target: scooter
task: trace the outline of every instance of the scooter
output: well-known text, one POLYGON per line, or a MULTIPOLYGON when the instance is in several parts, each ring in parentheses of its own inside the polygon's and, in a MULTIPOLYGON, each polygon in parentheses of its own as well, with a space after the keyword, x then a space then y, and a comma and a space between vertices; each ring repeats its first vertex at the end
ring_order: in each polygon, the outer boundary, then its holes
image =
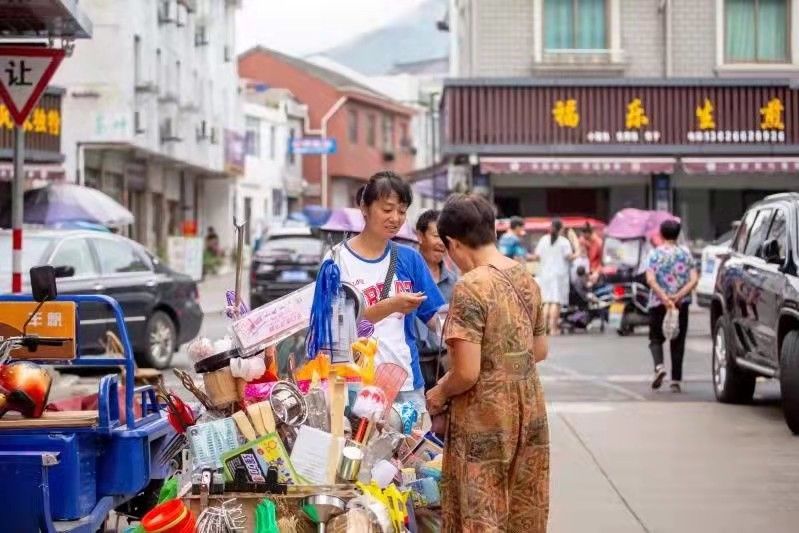
POLYGON ((645 284, 635 280, 616 284, 613 289, 613 303, 609 306, 608 321, 611 328, 615 329, 619 336, 626 336, 633 333, 636 327, 649 325, 649 310, 650 288, 645 284))

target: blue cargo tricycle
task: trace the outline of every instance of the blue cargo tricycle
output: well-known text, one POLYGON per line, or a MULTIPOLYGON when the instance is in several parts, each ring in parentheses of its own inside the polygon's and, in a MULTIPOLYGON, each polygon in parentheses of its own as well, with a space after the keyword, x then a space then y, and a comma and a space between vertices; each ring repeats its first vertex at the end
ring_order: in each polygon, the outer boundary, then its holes
MULTIPOLYGON (((120 419, 119 375, 104 375, 99 384, 97 411, 53 414, 36 419, 0 417, 0 530, 8 532, 96 532, 101 529, 110 512, 135 499, 146 497, 148 489, 158 491, 158 481, 169 476, 174 468, 168 455, 179 438, 159 403, 153 386, 135 387, 133 355, 120 306, 114 299, 99 295, 56 297, 53 281, 51 296, 58 302, 74 302, 76 308, 81 304, 100 304, 109 307, 113 313, 124 350, 123 359, 109 355, 85 357, 73 353, 74 359, 63 361, 30 357, 31 347, 54 345, 56 340, 22 334, 0 339, 0 356, 17 348, 27 348, 26 360, 38 363, 90 367, 120 366, 124 368, 124 423, 120 419)), ((33 302, 32 296, 0 296, 0 313, 8 302, 33 302)))

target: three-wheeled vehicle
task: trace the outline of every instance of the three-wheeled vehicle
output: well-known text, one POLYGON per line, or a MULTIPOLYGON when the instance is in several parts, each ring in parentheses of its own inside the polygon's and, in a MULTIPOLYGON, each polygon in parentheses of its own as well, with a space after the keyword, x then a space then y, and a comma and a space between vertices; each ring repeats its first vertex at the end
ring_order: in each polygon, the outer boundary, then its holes
POLYGON ((636 327, 648 326, 650 290, 646 282, 646 261, 651 249, 659 244, 660 238, 659 227, 666 220, 680 220, 673 215, 663 211, 648 211, 632 208, 627 208, 618 212, 611 220, 604 232, 603 265, 603 276, 606 282, 612 285, 614 300, 609 309, 609 324, 621 336, 632 334, 636 327))
POLYGON ((132 504, 157 498, 159 481, 169 476, 174 469, 173 460, 179 438, 161 407, 153 386, 134 387, 134 359, 121 308, 113 298, 99 295, 57 297, 54 268, 50 266, 31 268, 32 295, 0 296, 0 376, 5 377, 0 395, 0 511, 3 517, 2 532, 55 532, 94 533, 101 529, 110 512, 127 503, 131 515, 143 514, 148 506, 132 504), (120 390, 120 378, 115 374, 100 379, 96 411, 52 411, 44 409, 51 383, 48 374, 35 365, 54 365, 92 367, 118 366, 124 368, 124 390, 120 390), (124 350, 122 359, 108 355, 96 357, 81 356, 76 335, 77 310, 81 304, 105 305, 113 313, 124 350), (59 337, 34 335, 33 331, 46 333, 61 332, 59 337), (20 379, 18 375, 32 372, 36 379, 20 379))

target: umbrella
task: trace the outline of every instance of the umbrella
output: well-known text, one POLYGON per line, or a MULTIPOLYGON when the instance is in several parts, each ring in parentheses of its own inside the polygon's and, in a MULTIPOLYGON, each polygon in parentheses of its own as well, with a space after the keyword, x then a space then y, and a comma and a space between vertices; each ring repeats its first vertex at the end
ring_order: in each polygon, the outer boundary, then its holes
POLYGON ((30 224, 52 225, 78 222, 98 224, 110 227, 131 225, 135 219, 132 213, 112 198, 99 190, 74 184, 51 184, 46 187, 27 191, 24 198, 24 222, 30 224))

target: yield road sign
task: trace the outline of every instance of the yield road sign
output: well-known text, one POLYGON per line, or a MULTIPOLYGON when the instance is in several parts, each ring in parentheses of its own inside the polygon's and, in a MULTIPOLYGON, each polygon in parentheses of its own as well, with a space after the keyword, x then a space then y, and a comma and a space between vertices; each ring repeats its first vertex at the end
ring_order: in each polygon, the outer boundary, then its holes
POLYGON ((0 46, 0 97, 7 106, 12 117, 17 126, 23 126, 30 113, 38 101, 65 55, 65 50, 41 47, 9 46, 0 46))

